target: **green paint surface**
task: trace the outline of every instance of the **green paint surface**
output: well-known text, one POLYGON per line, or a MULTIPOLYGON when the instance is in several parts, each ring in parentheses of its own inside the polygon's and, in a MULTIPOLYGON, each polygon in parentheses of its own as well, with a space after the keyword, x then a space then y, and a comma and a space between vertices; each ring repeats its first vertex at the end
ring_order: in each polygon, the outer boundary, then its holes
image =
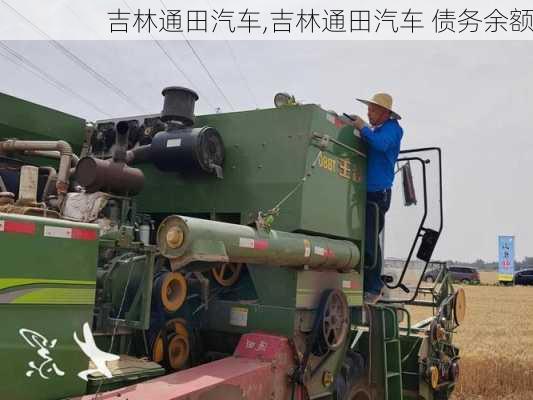
POLYGON ((274 218, 273 229, 292 232, 301 231, 350 239, 360 243, 363 239, 366 163, 365 158, 330 142, 323 152, 324 159, 311 168, 319 153, 318 141, 312 137, 314 133, 331 136, 360 151, 366 152, 363 143, 353 135, 353 128, 346 126, 337 127, 331 120, 332 115, 315 105, 300 106, 201 116, 197 117, 196 126, 211 126, 220 131, 225 147, 224 179, 218 179, 211 175, 191 175, 176 173, 162 173, 150 164, 139 164, 146 176, 145 189, 137 197, 139 210, 152 213, 199 214, 221 213, 239 215, 242 223, 248 223, 250 216, 260 210, 265 211, 272 209, 308 175, 305 181, 280 207, 280 214, 274 218), (341 168, 341 162, 349 162, 350 179, 343 177, 345 170, 341 168), (328 159, 335 164, 328 169, 328 159), (360 178, 357 182, 353 178, 353 172, 360 178))
POLYGON ((92 323, 94 302, 98 241, 86 241, 43 237, 44 225, 79 227, 86 229, 96 229, 95 225, 82 224, 43 218, 1 214, 0 219, 36 224, 35 235, 0 232, 0 249, 2 256, 0 267, 0 296, 13 296, 11 304, 0 304, 0 317, 3 327, 0 331, 0 359, 10 361, 0 363, 0 375, 2 379, 0 398, 18 399, 58 399, 85 393, 86 383, 78 377, 78 373, 88 368, 89 360, 74 341, 73 332, 83 341, 82 327, 85 322, 92 323), (20 329, 28 329, 46 338, 49 356, 53 361, 43 364, 45 360, 37 352, 40 347, 32 347, 21 335, 20 329), (46 379, 30 366, 31 361, 42 372, 46 379), (53 365, 65 375, 56 373, 53 365), (51 347, 53 339, 56 344, 51 347))
POLYGON ((94 305, 95 289, 77 289, 55 288, 46 288, 44 289, 36 289, 29 293, 18 297, 10 303, 17 304, 81 304, 94 305))
POLYGON ((1 93, 0 94, 0 108, 2 111, 0 114, 0 139, 16 138, 22 140, 65 140, 72 146, 75 153, 79 152, 84 139, 85 120, 68 114, 1 93))
POLYGON ((95 285, 97 281, 89 281, 69 280, 47 279, 35 279, 27 278, 23 279, 17 278, 5 278, 0 280, 0 290, 10 288, 21 286, 39 284, 59 284, 82 285, 95 285))

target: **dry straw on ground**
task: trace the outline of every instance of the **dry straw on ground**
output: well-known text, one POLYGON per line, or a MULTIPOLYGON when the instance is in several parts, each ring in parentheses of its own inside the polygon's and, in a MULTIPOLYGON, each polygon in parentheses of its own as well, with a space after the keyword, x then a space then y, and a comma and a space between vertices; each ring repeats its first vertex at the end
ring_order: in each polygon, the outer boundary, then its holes
MULTIPOLYGON (((467 309, 466 320, 458 329, 454 339, 461 351, 461 378, 455 392, 454 400, 533 400, 533 287, 465 286, 467 298, 467 309)), ((482 282, 493 284, 496 280, 496 273, 482 273, 482 282)), ((413 310, 414 320, 422 318, 427 311, 419 308, 413 310)))

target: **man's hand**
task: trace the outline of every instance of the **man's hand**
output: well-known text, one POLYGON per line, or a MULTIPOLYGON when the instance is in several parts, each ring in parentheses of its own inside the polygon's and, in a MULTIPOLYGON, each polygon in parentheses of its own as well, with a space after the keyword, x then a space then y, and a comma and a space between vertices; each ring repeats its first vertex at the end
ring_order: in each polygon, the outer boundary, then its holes
POLYGON ((353 126, 357 129, 360 130, 366 126, 368 126, 368 125, 363 119, 356 115, 352 115, 353 122, 353 126))

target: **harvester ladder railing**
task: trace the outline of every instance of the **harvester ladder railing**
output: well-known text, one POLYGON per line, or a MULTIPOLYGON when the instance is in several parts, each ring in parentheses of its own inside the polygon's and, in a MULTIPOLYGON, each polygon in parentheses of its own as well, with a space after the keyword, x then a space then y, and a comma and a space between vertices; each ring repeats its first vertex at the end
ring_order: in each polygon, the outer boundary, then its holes
POLYGON ((381 372, 374 371, 381 379, 374 377, 374 383, 383 383, 384 393, 384 399, 389 400, 403 400, 403 393, 401 363, 401 350, 398 329, 398 323, 396 311, 388 307, 375 306, 370 308, 373 314, 372 323, 375 325, 371 327, 372 331, 374 345, 380 347, 373 353, 377 356, 381 355, 381 359, 377 366, 381 364, 383 368, 381 372))

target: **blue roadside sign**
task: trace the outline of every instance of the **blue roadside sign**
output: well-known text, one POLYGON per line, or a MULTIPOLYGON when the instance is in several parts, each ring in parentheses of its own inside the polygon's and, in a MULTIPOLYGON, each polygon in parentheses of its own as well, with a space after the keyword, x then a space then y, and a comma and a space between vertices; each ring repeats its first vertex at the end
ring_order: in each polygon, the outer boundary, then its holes
POLYGON ((499 255, 498 278, 499 281, 504 281, 509 282, 513 281, 514 271, 515 246, 515 241, 514 236, 499 236, 498 239, 499 255))

